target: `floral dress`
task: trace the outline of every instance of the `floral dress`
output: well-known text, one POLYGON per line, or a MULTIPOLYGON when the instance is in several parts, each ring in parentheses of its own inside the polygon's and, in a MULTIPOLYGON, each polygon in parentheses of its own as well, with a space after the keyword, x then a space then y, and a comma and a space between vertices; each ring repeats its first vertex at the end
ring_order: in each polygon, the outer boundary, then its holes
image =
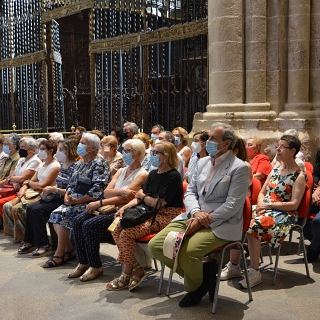
MULTIPOLYGON (((248 231, 254 237, 262 241, 269 242, 269 246, 277 247, 282 243, 289 232, 290 226, 297 221, 297 210, 289 211, 283 211, 271 209, 256 211, 256 205, 252 205, 252 219, 248 231)), ((293 172, 285 176, 281 176, 278 171, 279 168, 274 168, 266 190, 266 194, 264 202, 287 202, 291 200, 293 184, 302 171, 300 168, 293 172)))
MULTIPOLYGON (((101 157, 97 156, 87 163, 83 163, 79 160, 76 164, 73 175, 71 177, 66 189, 67 192, 70 192, 70 195, 75 198, 81 198, 84 194, 76 192, 75 191, 79 181, 83 178, 90 179, 90 183, 88 186, 91 188, 84 193, 91 197, 95 200, 100 198, 104 190, 108 184, 110 180, 110 169, 108 163, 101 157)), ((80 203, 82 204, 71 205, 67 205, 63 204, 53 211, 50 216, 49 222, 54 224, 58 224, 68 229, 72 229, 72 223, 74 216, 86 211, 85 210, 87 203, 80 203)))

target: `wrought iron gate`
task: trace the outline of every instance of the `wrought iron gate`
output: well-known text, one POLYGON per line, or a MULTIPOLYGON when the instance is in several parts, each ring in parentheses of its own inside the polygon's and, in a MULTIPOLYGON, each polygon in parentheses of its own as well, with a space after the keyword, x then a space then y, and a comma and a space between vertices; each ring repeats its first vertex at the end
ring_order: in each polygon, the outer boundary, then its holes
POLYGON ((160 123, 167 129, 171 130, 176 126, 181 126, 191 130, 194 113, 198 111, 204 112, 207 104, 207 70, 206 66, 207 36, 207 0, 186 0, 182 1, 174 0, 145 0, 125 1, 100 1, 95 3, 95 7, 91 17, 93 27, 89 52, 95 54, 95 90, 92 94, 94 98, 95 111, 92 115, 92 127, 109 131, 112 126, 121 126, 126 121, 132 121, 136 123, 145 131, 149 132, 153 124, 160 123))

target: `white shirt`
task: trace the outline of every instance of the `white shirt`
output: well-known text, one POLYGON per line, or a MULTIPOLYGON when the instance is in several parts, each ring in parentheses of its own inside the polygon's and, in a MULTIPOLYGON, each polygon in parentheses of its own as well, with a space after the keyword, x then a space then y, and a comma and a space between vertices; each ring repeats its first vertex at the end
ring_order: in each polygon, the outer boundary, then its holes
POLYGON ((39 156, 35 155, 26 161, 25 159, 27 158, 21 158, 19 159, 15 169, 14 171, 14 175, 17 176, 21 176, 25 170, 29 170, 36 171, 42 162, 38 157, 39 156))

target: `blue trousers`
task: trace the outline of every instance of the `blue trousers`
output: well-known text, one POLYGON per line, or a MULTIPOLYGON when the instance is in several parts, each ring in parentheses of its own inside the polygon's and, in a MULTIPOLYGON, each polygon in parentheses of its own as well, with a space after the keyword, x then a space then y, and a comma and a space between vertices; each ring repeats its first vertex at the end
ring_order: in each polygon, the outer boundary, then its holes
POLYGON ((76 251, 78 260, 79 260, 80 264, 88 264, 94 268, 100 268, 102 265, 100 258, 99 252, 100 248, 100 239, 101 235, 105 232, 107 227, 111 224, 114 219, 114 214, 112 213, 97 216, 84 212, 74 217, 73 222, 73 231, 76 251))

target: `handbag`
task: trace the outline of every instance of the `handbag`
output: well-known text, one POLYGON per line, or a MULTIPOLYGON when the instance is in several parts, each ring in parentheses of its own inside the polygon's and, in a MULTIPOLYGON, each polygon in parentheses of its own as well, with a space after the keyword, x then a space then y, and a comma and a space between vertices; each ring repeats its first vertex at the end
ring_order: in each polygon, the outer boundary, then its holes
POLYGON ((8 185, 4 185, 4 187, 0 189, 0 198, 3 198, 8 197, 12 195, 16 194, 16 192, 13 186, 14 185, 9 184, 8 185))
POLYGON ((152 221, 150 225, 151 227, 154 222, 156 217, 156 216, 160 209, 162 205, 162 202, 158 195, 154 195, 152 196, 148 194, 147 195, 157 199, 157 202, 155 207, 154 208, 149 206, 143 202, 139 205, 126 209, 123 214, 122 218, 120 221, 121 227, 125 229, 126 228, 130 228, 139 225, 147 220, 152 217, 153 217, 152 221))
POLYGON ((50 202, 56 199, 61 198, 61 196, 57 193, 51 193, 45 197, 43 196, 43 192, 40 193, 40 197, 43 201, 48 202, 50 202))
POLYGON ((27 200, 32 199, 40 195, 41 191, 35 190, 31 188, 29 188, 25 191, 24 198, 27 200))
POLYGON ((116 212, 117 210, 116 206, 114 205, 104 205, 106 206, 102 206, 97 209, 98 212, 102 214, 107 214, 112 212, 116 212))
POLYGON ((92 180, 89 178, 84 177, 80 177, 78 181, 77 179, 77 183, 75 188, 73 192, 76 193, 84 195, 92 188, 92 180))

